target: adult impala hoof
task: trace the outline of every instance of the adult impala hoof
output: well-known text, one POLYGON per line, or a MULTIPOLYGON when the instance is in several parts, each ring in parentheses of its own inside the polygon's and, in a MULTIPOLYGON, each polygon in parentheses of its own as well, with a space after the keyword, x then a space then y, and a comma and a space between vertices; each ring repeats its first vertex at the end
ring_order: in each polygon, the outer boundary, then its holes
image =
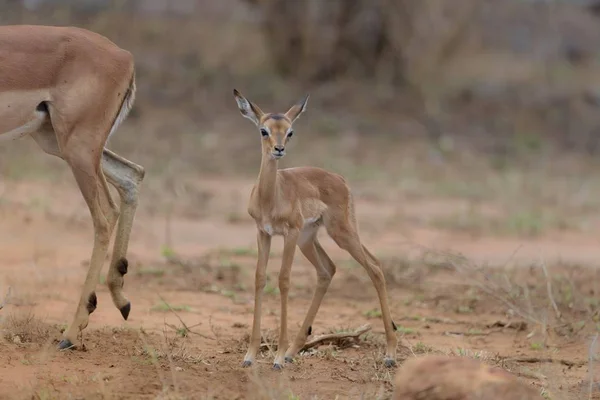
POLYGON ((244 362, 243 360, 242 367, 250 367, 252 365, 252 361, 246 360, 244 362))
POLYGON ((293 363, 293 357, 287 356, 285 358, 285 362, 288 363, 293 363))
POLYGON ((384 363, 385 367, 390 368, 391 368, 396 366, 396 361, 392 359, 388 358, 387 357, 384 361, 384 363))
POLYGON ((131 308, 131 303, 129 302, 119 310, 125 321, 126 319, 127 321, 131 308))
POLYGON ((62 339, 57 347, 61 350, 69 349, 73 349, 75 347, 70 340, 66 339, 62 339))

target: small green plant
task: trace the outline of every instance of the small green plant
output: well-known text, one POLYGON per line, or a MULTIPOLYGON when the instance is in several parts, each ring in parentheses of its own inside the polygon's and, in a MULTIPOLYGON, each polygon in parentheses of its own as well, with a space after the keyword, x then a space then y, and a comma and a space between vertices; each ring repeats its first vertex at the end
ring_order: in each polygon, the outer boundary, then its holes
POLYGON ((163 245, 161 249, 161 255, 165 258, 169 259, 175 257, 176 253, 175 252, 171 247, 167 245, 163 245))
POLYGON ((398 325, 396 331, 400 333, 405 335, 414 334, 416 331, 412 328, 406 327, 399 325, 398 325))
POLYGON ((465 314, 472 313, 473 311, 473 310, 470 306, 460 305, 462 306, 458 306, 456 312, 460 314, 465 314))
POLYGON ((542 350, 544 346, 543 347, 543 343, 538 342, 534 342, 530 344, 530 348, 533 350, 542 350))
POLYGON ((267 278, 267 281, 263 292, 266 294, 270 295, 274 295, 279 294, 279 288, 271 283, 269 278, 267 278))
POLYGON ((181 311, 191 311, 190 307, 186 305, 171 305, 163 301, 162 301, 151 308, 151 311, 161 312, 176 311, 174 312, 181 311))
POLYGON ((422 342, 417 342, 413 347, 413 352, 420 354, 431 353, 429 352, 433 351, 433 348, 427 345, 426 345, 422 342))
POLYGON ((372 310, 365 311, 364 314, 367 318, 380 318, 382 315, 381 311, 378 309, 370 309, 372 310))

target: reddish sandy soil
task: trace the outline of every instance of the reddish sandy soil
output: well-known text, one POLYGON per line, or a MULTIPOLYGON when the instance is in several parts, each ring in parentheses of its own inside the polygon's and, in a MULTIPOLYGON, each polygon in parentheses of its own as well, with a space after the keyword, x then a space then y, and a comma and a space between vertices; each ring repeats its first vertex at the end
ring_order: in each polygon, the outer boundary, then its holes
MULTIPOLYGON (((366 274, 325 236, 322 241, 339 269, 312 328, 315 335, 370 323, 373 329, 354 345, 343 349, 326 345, 303 355, 281 372, 271 370, 273 354, 266 348, 254 369, 240 368, 252 319, 255 231, 243 208, 251 183, 209 180, 199 185, 212 196, 201 212, 175 212, 170 220, 152 210, 150 194, 142 201, 130 243, 130 272, 126 277, 125 290, 133 305, 129 320, 124 322, 111 301, 105 284, 98 287, 98 305, 84 334, 85 351, 56 351, 56 342, 75 309, 91 249, 92 229, 84 203, 73 184, 9 182, 0 186, 0 295, 13 288, 7 305, 0 313, 0 398, 70 399, 189 398, 210 399, 275 398, 279 399, 390 398, 394 371, 382 367, 383 327, 377 315, 378 301, 366 274), (193 331, 186 338, 176 333, 183 326, 175 314, 161 307, 161 295, 193 331), (166 262, 162 249, 167 241, 181 262, 166 262)), ((365 199, 358 195, 357 205, 364 243, 385 261, 393 317, 401 327, 398 361, 430 352, 474 357, 505 367, 529 384, 545 390, 549 399, 588 398, 588 330, 569 335, 547 334, 544 348, 541 329, 512 311, 500 301, 475 290, 454 268, 424 262, 410 243, 462 253, 473 260, 497 265, 505 263, 520 245, 514 264, 538 260, 541 253, 554 273, 569 273, 575 282, 591 282, 599 256, 597 235, 550 232, 535 239, 479 237, 433 230, 421 224, 397 221, 397 204, 391 199, 365 199)), ((297 252, 293 273, 289 326, 294 336, 308 307, 316 279, 312 266, 297 252)), ((275 240, 269 268, 270 281, 264 303, 263 336, 272 345, 278 325, 279 301, 276 286, 282 241, 275 240)), ((402 215, 439 212, 453 204, 415 202, 402 204, 402 215)), ((544 285, 539 274, 522 277, 532 279, 531 288, 544 285)), ((543 315, 552 315, 552 309, 542 306, 543 315)), ((590 286, 588 296, 598 297, 590 286)))

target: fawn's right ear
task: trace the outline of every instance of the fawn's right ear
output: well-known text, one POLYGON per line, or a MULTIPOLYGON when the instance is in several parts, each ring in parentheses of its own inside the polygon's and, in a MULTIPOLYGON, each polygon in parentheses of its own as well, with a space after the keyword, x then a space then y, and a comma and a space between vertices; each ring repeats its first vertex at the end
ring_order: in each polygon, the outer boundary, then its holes
POLYGON ((241 113, 244 117, 249 119, 255 123, 258 126, 260 122, 260 118, 264 115, 263 114, 262 110, 257 106, 251 102, 246 99, 237 89, 234 89, 233 92, 236 102, 241 113))

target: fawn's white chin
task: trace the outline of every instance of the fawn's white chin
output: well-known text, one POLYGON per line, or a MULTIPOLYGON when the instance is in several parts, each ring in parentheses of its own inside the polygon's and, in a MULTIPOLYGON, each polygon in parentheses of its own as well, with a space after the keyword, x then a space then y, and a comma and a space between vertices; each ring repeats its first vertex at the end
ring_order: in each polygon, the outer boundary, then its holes
POLYGON ((272 153, 272 158, 276 160, 280 159, 286 154, 284 153, 272 153))

